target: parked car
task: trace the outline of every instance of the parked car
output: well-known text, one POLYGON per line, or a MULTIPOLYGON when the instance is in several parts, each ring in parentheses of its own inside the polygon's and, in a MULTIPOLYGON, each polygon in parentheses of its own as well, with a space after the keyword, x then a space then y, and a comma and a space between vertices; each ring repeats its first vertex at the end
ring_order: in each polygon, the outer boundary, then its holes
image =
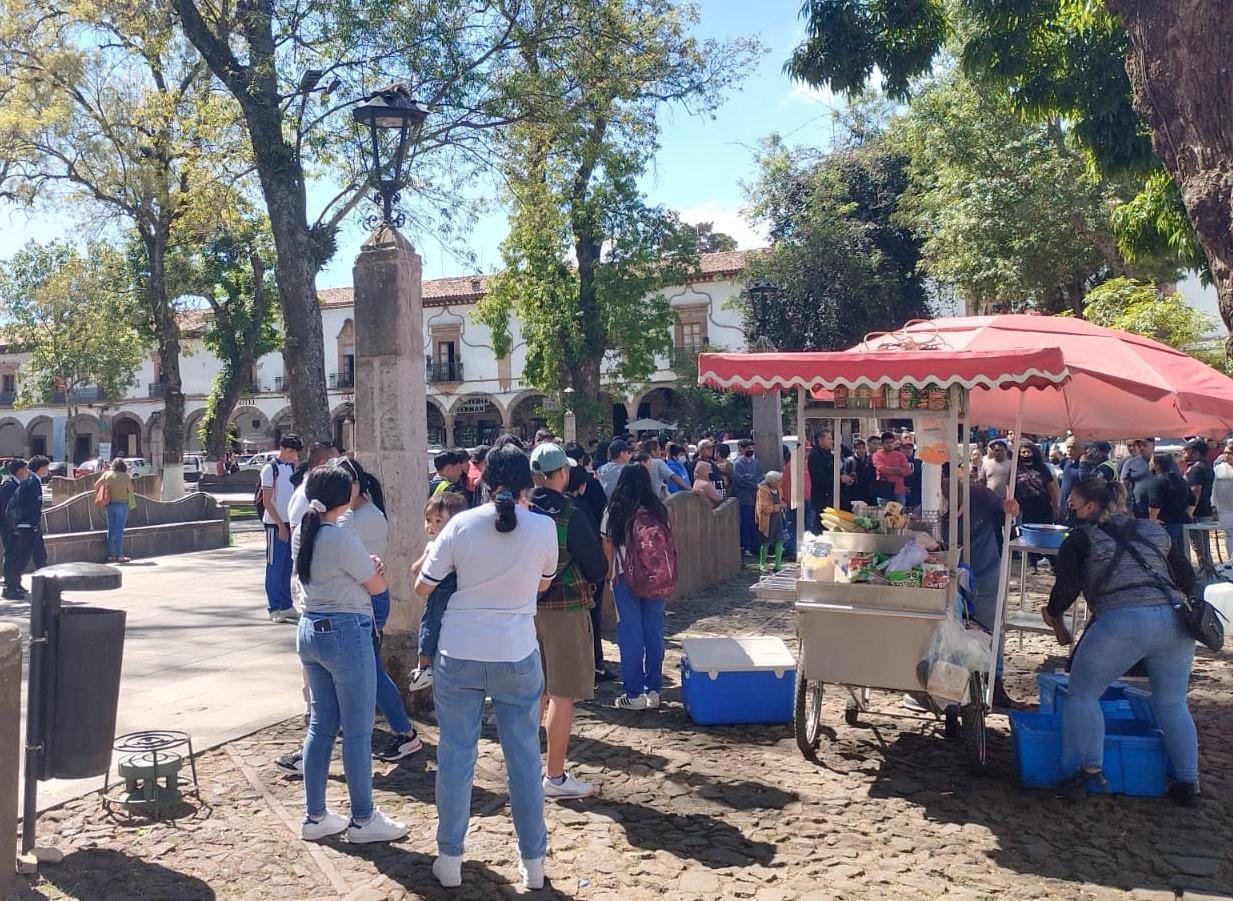
POLYGON ((57 476, 67 478, 71 476, 70 468, 70 464, 64 461, 51 462, 46 475, 43 479, 44 483, 48 483, 53 476, 57 476))
POLYGON ((94 458, 83 462, 74 469, 73 474, 73 478, 82 478, 87 475, 92 474, 98 471, 100 463, 99 458, 94 458))
POLYGON ((240 464, 240 470, 259 470, 263 469, 265 465, 277 459, 279 455, 279 451, 267 451, 254 454, 245 462, 240 464))
POLYGON ((186 454, 182 456, 183 470, 183 478, 186 483, 195 483, 199 481, 203 472, 205 471, 205 462, 204 457, 198 454, 186 454))

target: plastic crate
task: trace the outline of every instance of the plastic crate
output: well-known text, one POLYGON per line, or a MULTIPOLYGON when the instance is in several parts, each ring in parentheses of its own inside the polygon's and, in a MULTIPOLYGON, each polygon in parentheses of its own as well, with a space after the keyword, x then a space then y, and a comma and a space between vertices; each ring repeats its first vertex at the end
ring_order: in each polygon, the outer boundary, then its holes
POLYGON ((698 725, 755 724, 775 724, 792 722, 795 660, 781 639, 772 637, 733 637, 729 638, 684 638, 681 665, 682 698, 687 714, 698 725))
MULTIPOLYGON (((1149 693, 1118 681, 1108 688, 1099 701, 1106 721, 1120 719, 1127 720, 1138 719, 1153 726, 1157 725, 1149 693)), ((1069 675, 1065 673, 1038 673, 1037 678, 1040 712, 1062 715, 1069 695, 1069 675)))
MULTIPOLYGON (((1158 797, 1164 794, 1168 769, 1167 757, 1160 732, 1147 722, 1135 719, 1106 720, 1105 746, 1102 766, 1109 792, 1129 795, 1158 797)), ((1061 769, 1061 716, 1052 714, 1011 711, 1010 716, 1014 761, 1022 785, 1027 788, 1045 788, 1053 786, 1066 775, 1061 769)))

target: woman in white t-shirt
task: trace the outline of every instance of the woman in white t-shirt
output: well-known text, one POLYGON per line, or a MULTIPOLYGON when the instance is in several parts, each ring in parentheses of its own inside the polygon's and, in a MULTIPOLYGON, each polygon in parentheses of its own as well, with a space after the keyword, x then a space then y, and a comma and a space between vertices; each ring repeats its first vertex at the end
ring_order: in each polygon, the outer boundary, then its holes
POLYGON ((416 594, 425 598, 451 573, 457 574, 457 589, 450 599, 442 620, 433 672, 435 704, 440 729, 436 786, 438 856, 432 872, 444 887, 461 885, 461 863, 470 812, 472 783, 486 695, 493 700, 507 773, 511 811, 518 840, 522 878, 526 888, 537 889, 543 886, 547 839, 538 730, 544 681, 534 622, 538 594, 548 587, 556 571, 558 552, 556 526, 551 518, 532 513, 525 497, 533 486, 529 459, 517 446, 494 448, 485 459, 483 481, 492 500, 451 518, 436 538, 416 582, 416 594))

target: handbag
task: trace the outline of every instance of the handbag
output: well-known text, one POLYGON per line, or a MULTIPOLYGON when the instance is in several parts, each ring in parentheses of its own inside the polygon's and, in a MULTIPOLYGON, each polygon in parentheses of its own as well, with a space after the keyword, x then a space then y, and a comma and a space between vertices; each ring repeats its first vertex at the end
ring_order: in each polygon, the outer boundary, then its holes
POLYGON ((111 501, 111 497, 109 483, 105 477, 100 477, 95 491, 94 503, 96 507, 104 507, 111 501))
POLYGON ((1189 596, 1178 587, 1167 557, 1160 554, 1159 549, 1152 546, 1157 555, 1163 558, 1170 573, 1170 584, 1154 569, 1150 566, 1139 551, 1135 548, 1133 538, 1125 541, 1113 528, 1103 525, 1102 530, 1129 553, 1164 593, 1185 631, 1194 639, 1214 652, 1220 652, 1224 643, 1224 628, 1220 612, 1211 604, 1201 597, 1189 596), (1171 589, 1176 590, 1181 600, 1176 600, 1171 589))

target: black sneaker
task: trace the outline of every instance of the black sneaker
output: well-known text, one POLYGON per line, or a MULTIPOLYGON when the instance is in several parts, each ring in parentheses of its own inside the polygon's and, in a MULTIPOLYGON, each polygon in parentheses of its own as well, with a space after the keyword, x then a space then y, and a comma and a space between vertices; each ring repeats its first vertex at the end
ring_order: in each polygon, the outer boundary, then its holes
POLYGON ((5 588, 0 596, 8 600, 25 600, 28 596, 28 592, 22 588, 12 589, 5 588))
POLYGON ((617 674, 610 671, 605 668, 601 667, 595 670, 595 683, 602 683, 616 681, 619 677, 617 674))
POLYGON ((383 749, 374 753, 374 757, 385 762, 395 762, 405 758, 421 750, 422 743, 416 732, 410 734, 393 736, 383 749))
POLYGON ((1196 808, 1200 806, 1201 796, 1198 786, 1194 783, 1172 782, 1168 787, 1166 793, 1168 797, 1181 806, 1189 808, 1196 808))
POLYGON ((1089 792, 1107 787, 1107 782, 1101 771, 1089 771, 1081 768, 1060 782, 1057 787, 1059 793, 1065 800, 1074 803, 1084 800, 1089 792))
POLYGON ((303 758, 303 754, 302 750, 298 750, 283 755, 275 759, 274 763, 276 767, 288 774, 302 776, 304 775, 303 758))

